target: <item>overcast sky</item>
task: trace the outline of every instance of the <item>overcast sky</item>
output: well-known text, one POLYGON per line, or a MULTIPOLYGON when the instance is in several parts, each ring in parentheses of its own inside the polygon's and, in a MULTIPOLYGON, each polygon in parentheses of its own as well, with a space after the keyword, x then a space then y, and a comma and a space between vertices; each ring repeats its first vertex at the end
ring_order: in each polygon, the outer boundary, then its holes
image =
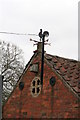
MULTIPOLYGON (((78 1, 80 0, 0 0, 0 32, 4 31, 9 32, 23 33, 32 34, 38 34, 40 29, 46 30, 49 31, 49 43, 51 43, 51 46, 45 46, 45 48, 46 52, 50 54, 59 56, 72 59, 78 59, 78 1)), ((8 41, 9 42, 13 43, 18 46, 23 50, 24 54, 25 62, 27 63, 32 55, 33 55, 33 51, 36 50, 37 47, 35 46, 33 47, 34 42, 30 42, 30 38, 37 40, 39 40, 39 37, 37 36, 31 36, 25 35, 27 36, 8 35, 4 34, 0 34, 0 40, 8 41)))

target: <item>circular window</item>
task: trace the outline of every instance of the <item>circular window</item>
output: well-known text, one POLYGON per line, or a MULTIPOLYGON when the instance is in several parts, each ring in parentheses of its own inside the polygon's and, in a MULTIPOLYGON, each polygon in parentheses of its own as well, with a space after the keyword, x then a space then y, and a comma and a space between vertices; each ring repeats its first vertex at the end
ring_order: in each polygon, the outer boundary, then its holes
POLYGON ((41 85, 40 78, 38 77, 36 77, 32 80, 31 85, 31 93, 33 97, 36 97, 40 94, 41 90, 41 85))

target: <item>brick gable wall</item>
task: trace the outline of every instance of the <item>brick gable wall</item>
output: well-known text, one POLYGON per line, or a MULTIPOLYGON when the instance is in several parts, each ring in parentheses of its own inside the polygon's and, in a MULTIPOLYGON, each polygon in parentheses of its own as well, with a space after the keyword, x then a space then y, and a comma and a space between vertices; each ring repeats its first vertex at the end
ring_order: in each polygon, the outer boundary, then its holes
POLYGON ((43 87, 42 91, 38 97, 33 97, 31 94, 30 90, 31 82, 34 78, 36 76, 40 77, 41 62, 40 55, 36 56, 38 57, 35 57, 32 63, 40 62, 39 63, 39 72, 37 73, 30 72, 30 66, 27 70, 22 77, 22 81, 24 82, 24 88, 21 93, 20 89, 19 91, 18 83, 17 86, 11 95, 3 108, 3 118, 37 118, 76 118, 80 117, 78 114, 79 110, 78 100, 71 91, 71 90, 66 87, 58 76, 53 71, 49 65, 45 62, 44 65, 44 74, 43 87), (49 81, 52 76, 54 76, 56 78, 56 82, 54 87, 51 86, 49 82, 49 81))

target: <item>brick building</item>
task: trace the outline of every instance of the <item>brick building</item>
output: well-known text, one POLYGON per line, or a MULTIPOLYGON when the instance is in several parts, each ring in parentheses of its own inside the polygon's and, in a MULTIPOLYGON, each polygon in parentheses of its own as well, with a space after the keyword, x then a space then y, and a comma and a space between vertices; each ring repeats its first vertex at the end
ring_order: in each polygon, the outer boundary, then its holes
POLYGON ((44 69, 43 82, 43 86, 41 90, 41 86, 40 82, 41 64, 41 43, 39 42, 36 50, 28 63, 25 68, 22 75, 21 76, 14 89, 7 101, 5 103, 3 107, 3 118, 80 118, 80 75, 80 62, 78 61, 68 59, 50 55, 45 52, 44 56, 44 69))

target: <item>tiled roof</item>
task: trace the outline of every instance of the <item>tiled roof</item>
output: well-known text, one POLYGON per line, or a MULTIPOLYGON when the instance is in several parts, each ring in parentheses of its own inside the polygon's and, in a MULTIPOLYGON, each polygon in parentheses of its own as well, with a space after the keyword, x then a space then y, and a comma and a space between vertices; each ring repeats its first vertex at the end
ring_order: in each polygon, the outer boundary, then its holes
POLYGON ((56 56, 48 55, 50 54, 45 54, 45 58, 47 59, 50 64, 55 70, 59 75, 59 76, 63 77, 62 78, 71 89, 72 87, 73 92, 77 94, 75 95, 79 95, 77 96, 80 97, 80 62, 75 60, 68 59, 56 56))

